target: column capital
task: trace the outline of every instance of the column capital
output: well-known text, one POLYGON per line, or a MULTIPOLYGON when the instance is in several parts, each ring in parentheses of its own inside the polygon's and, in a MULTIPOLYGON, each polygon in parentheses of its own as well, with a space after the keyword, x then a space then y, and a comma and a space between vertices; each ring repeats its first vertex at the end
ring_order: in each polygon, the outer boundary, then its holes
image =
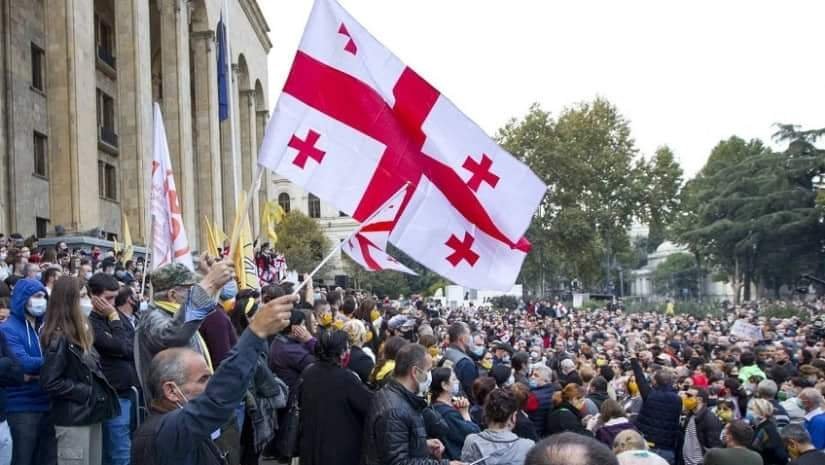
POLYGON ((239 91, 239 95, 247 97, 254 98, 255 94, 255 90, 253 89, 242 89, 240 90, 239 91))

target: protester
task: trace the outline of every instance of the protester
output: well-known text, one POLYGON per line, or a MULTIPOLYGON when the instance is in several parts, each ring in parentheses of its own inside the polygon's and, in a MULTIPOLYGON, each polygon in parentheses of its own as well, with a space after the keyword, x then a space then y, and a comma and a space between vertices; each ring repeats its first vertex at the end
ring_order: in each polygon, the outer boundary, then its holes
POLYGON ((362 456, 362 446, 364 422, 369 410, 373 395, 347 368, 351 356, 348 345, 348 336, 344 331, 335 330, 323 332, 319 337, 316 349, 317 362, 306 369, 303 374, 299 390, 301 413, 300 460, 301 465, 321 465, 334 463, 344 465, 358 465, 362 456))
POLYGON ((749 448, 759 453, 762 457, 765 465, 783 465, 787 463, 788 459, 787 452, 780 436, 779 431, 774 419, 774 407, 770 402, 764 399, 752 399, 748 406, 748 420, 754 430, 754 438, 749 448))
POLYGON ((677 442, 679 438, 680 424, 680 416, 682 409, 682 401, 674 389, 672 374, 666 369, 661 369, 654 374, 652 387, 648 382, 639 362, 635 357, 631 356, 631 366, 643 400, 643 404, 636 421, 639 430, 651 444, 652 451, 666 460, 672 465, 675 463, 677 442))
POLYGON ((39 378, 43 364, 43 353, 38 335, 47 307, 46 293, 45 288, 40 281, 33 279, 22 279, 15 285, 11 298, 11 312, 9 320, 0 326, 10 352, 20 362, 24 375, 24 384, 7 387, 6 417, 14 445, 12 463, 16 465, 57 465, 57 446, 54 425, 49 415, 49 397, 40 385, 39 378))
POLYGON ((781 434, 782 439, 791 460, 788 465, 820 465, 825 463, 825 452, 817 449, 813 446, 810 435, 806 429, 801 425, 795 424, 791 424, 782 429, 781 434))
MULTIPOLYGON (((410 343, 401 348, 396 356, 392 379, 377 393, 370 410, 365 429, 365 465, 382 465, 387 463, 402 465, 442 465, 448 463, 446 459, 442 460, 444 445, 437 439, 426 439, 426 430, 422 411, 426 406, 426 402, 421 396, 428 391, 432 380, 431 376, 432 360, 424 347, 418 344, 410 343)), ((462 462, 451 461, 450 465, 457 465, 462 462)))
POLYGON ((478 371, 474 362, 467 354, 472 344, 472 336, 469 328, 465 323, 457 322, 451 325, 448 330, 449 340, 450 346, 445 350, 444 357, 445 359, 444 366, 452 368, 459 381, 462 392, 467 396, 472 395, 472 387, 473 383, 478 376, 478 371))
MULTIPOLYGON (((151 392, 151 415, 135 434, 132 451, 132 463, 143 465, 211 465, 223 464, 226 451, 215 444, 216 433, 219 440, 222 426, 229 422, 246 392, 246 388, 255 372, 259 357, 266 352, 266 339, 289 325, 289 314, 296 298, 290 295, 273 300, 261 308, 230 354, 213 375, 202 353, 197 352, 188 347, 179 347, 163 350, 154 357, 148 370, 147 383, 151 392)), ((201 290, 211 290, 214 295, 232 276, 231 271, 225 267, 211 269, 214 280, 201 290)))
POLYGON ((361 380, 365 385, 369 384, 369 377, 375 366, 375 360, 369 348, 364 348, 365 340, 367 333, 364 323, 357 319, 351 319, 344 324, 342 329, 348 336, 350 347, 350 358, 347 368, 356 373, 361 380))
POLYGON ((618 465, 618 460, 611 450, 603 444, 593 438, 570 432, 565 432, 560 434, 553 435, 537 443, 528 453, 523 465, 618 465))
POLYGON ((396 365, 395 359, 399 350, 409 343, 407 340, 399 336, 392 336, 385 341, 379 350, 379 357, 370 379, 372 385, 378 387, 382 386, 389 381, 396 365))
POLYGON ((274 339, 271 345, 268 359, 270 368, 274 374, 284 381, 291 390, 296 385, 301 374, 307 367, 316 361, 314 354, 317 341, 310 333, 306 326, 306 316, 301 310, 293 310, 290 315, 289 324, 274 339))
POLYGON ((424 416, 428 437, 440 440, 444 447, 444 457, 453 460, 461 458, 461 449, 467 436, 480 431, 479 427, 472 421, 469 412, 470 403, 465 397, 461 397, 462 392, 459 381, 450 367, 442 367, 432 370, 432 381, 429 392, 432 405, 425 410, 424 416))
POLYGON ((119 415, 120 409, 116 390, 110 385, 101 368, 97 353, 93 349, 94 335, 80 307, 80 289, 77 279, 67 276, 57 280, 48 306, 40 336, 41 345, 44 349, 44 360, 40 375, 40 384, 50 397, 50 416, 56 431, 59 464, 80 463, 90 465, 98 465, 102 463, 103 438, 102 433, 102 423, 119 415))
POLYGON ((531 393, 534 397, 537 403, 536 408, 527 414, 533 423, 536 433, 540 437, 545 437, 545 420, 547 415, 552 408, 553 404, 553 395, 559 388, 556 384, 552 383, 553 371, 545 365, 538 365, 533 368, 529 382, 531 393))
POLYGON ((487 398, 491 392, 497 388, 496 381, 492 377, 484 376, 476 379, 473 385, 472 391, 473 397, 476 402, 470 407, 470 415, 474 423, 482 430, 486 428, 487 424, 484 415, 484 408, 487 398))
POLYGON ((234 280, 230 280, 221 288, 216 308, 204 318, 198 330, 200 336, 206 345, 212 365, 216 367, 222 362, 237 342, 237 336, 235 327, 228 313, 232 311, 234 315, 244 315, 244 309, 239 314, 233 312, 238 292, 237 284, 234 280))
POLYGON ((598 418, 594 419, 595 427, 589 430, 594 432, 595 438, 609 447, 612 447, 616 436, 623 431, 628 430, 636 430, 635 426, 628 420, 624 410, 618 402, 612 399, 606 399, 602 404, 598 418))
POLYGON ((225 260, 213 262, 204 257, 202 265, 207 271, 204 277, 199 281, 194 273, 181 263, 176 262, 162 267, 152 273, 151 280, 154 291, 153 300, 149 305, 149 311, 142 317, 136 332, 136 366, 148 404, 152 403, 152 392, 148 389, 147 380, 149 366, 154 355, 168 348, 188 347, 206 358, 207 366, 211 369, 215 369, 209 358, 208 350, 198 331, 199 327, 208 314, 216 308, 218 291, 234 276, 230 261, 225 260))
MULTIPOLYGON (((521 438, 529 439, 535 441, 539 439, 532 421, 525 411, 528 407, 528 403, 532 400, 535 404, 535 398, 531 397, 530 388, 526 385, 518 382, 509 386, 510 390, 514 393, 519 403, 519 407, 516 413, 516 423, 512 431, 521 438)), ((534 404, 531 408, 535 408, 534 404)))
POLYGON ((641 435, 634 429, 627 429, 622 431, 616 436, 612 445, 612 450, 616 455, 619 465, 667 465, 667 461, 654 453, 649 451, 647 443, 641 435))
POLYGON ((584 426, 582 422, 583 418, 581 412, 584 402, 583 390, 579 385, 571 383, 565 386, 562 390, 555 393, 553 399, 554 407, 547 417, 544 431, 546 435, 552 435, 565 432, 571 432, 589 436, 593 435, 584 426))
POLYGON ((11 353, 6 343, 5 336, 0 331, 0 465, 10 465, 12 457, 13 442, 8 424, 6 420, 6 407, 7 397, 5 388, 12 386, 17 386, 22 384, 24 380, 23 370, 17 360, 11 353))
POLYGON ((122 291, 115 278, 104 273, 97 273, 87 282, 87 288, 91 297, 81 298, 80 307, 90 306, 89 323, 94 333, 94 347, 98 354, 103 373, 117 393, 120 414, 103 422, 103 453, 104 463, 114 465, 128 465, 130 456, 130 429, 132 421, 133 401, 134 388, 139 385, 134 362, 134 327, 127 316, 129 311, 134 313, 130 287, 124 287, 122 291))
POLYGON ((704 460, 704 465, 763 465, 763 461, 760 455, 747 447, 752 443, 753 435, 753 431, 747 423, 741 420, 734 420, 725 427, 723 438, 725 448, 713 448, 706 453, 704 460))
POLYGON ((707 408, 708 394, 706 389, 690 389, 684 393, 682 401, 685 415, 681 428, 682 434, 680 445, 677 449, 677 463, 687 465, 702 465, 706 451, 715 447, 721 447, 721 435, 723 427, 721 422, 717 416, 707 408))
POLYGON ((481 460, 488 465, 499 465, 523 463, 530 448, 534 445, 534 441, 518 437, 512 430, 515 425, 519 402, 516 396, 510 389, 496 389, 490 392, 484 405, 484 415, 487 426, 483 432, 470 434, 464 442, 461 452, 461 460, 469 463, 481 460))
POLYGON ((799 395, 800 406, 805 410, 805 426, 811 436, 812 442, 816 448, 820 450, 825 449, 825 400, 822 393, 814 388, 806 388, 801 391, 799 395))

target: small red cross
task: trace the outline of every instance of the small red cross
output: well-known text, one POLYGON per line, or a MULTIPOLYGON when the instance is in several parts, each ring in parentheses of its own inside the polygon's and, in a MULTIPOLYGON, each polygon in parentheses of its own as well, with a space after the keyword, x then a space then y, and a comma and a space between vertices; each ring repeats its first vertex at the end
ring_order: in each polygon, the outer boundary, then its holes
POLYGON ((473 173, 467 184, 474 192, 477 192, 482 182, 486 182, 494 189, 500 178, 491 171, 492 161, 485 152, 482 154, 481 162, 477 162, 468 156, 461 167, 473 173))
POLYGON ((293 161, 294 164, 302 169, 304 168, 308 158, 311 158, 320 164, 324 157, 326 152, 314 147, 320 138, 320 134, 311 129, 308 132, 306 139, 302 140, 296 135, 292 136, 288 146, 295 149, 299 152, 293 161))
POLYGON ((474 238, 467 231, 465 233, 463 241, 459 239, 453 234, 446 243, 446 245, 455 251, 446 258, 455 268, 463 259, 471 266, 474 266, 480 256, 471 249, 474 242, 474 238))
POLYGON ((341 23, 339 28, 338 33, 345 36, 349 39, 346 44, 344 50, 352 54, 352 55, 356 55, 357 51, 357 47, 349 32, 344 23, 341 23))

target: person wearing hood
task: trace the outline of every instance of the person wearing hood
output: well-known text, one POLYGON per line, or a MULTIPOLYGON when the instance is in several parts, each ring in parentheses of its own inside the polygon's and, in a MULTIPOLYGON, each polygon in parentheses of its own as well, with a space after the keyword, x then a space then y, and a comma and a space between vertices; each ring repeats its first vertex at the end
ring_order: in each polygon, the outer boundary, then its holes
POLYGON ((508 389, 496 389, 490 393, 485 403, 484 411, 487 427, 483 432, 468 435, 464 443, 461 453, 461 460, 467 463, 474 463, 483 459, 484 465, 499 465, 524 463, 527 453, 534 446, 534 441, 518 437, 512 430, 516 423, 516 416, 519 409, 519 402, 514 393, 508 389))
POLYGON ((39 377, 43 362, 43 354, 40 344, 38 334, 47 307, 46 290, 40 281, 33 279, 22 279, 16 283, 12 296, 10 319, 0 327, 10 351, 20 364, 24 375, 24 381, 22 385, 6 388, 7 402, 6 411, 8 423, 14 445, 12 461, 15 465, 55 465, 57 461, 57 448, 54 425, 48 415, 49 405, 49 397, 39 384, 39 377))

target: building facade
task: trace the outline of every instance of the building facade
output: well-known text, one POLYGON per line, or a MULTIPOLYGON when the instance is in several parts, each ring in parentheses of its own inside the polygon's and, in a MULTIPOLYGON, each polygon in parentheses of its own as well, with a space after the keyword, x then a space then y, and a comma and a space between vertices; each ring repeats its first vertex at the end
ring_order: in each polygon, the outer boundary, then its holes
MULTIPOLYGON (((268 36, 269 29, 256 0, 0 0, 0 225, 0 232, 47 236, 59 225, 72 234, 99 228, 110 238, 122 236, 122 216, 127 217, 134 242, 146 243, 149 225, 149 189, 152 151, 153 101, 160 104, 185 225, 190 229, 190 246, 197 251, 206 240, 202 220, 205 216, 225 230, 230 230, 240 192, 251 185, 259 146, 269 114, 267 56, 272 44, 268 36), (219 118, 218 22, 224 20, 229 51, 229 118, 219 118)), ((253 200, 253 211, 259 211, 262 200, 275 197, 273 177, 268 172, 253 200)), ((253 229, 257 232, 259 215, 253 214, 253 229)))

